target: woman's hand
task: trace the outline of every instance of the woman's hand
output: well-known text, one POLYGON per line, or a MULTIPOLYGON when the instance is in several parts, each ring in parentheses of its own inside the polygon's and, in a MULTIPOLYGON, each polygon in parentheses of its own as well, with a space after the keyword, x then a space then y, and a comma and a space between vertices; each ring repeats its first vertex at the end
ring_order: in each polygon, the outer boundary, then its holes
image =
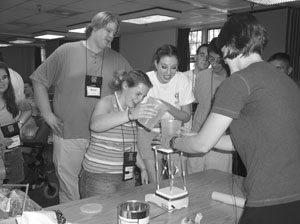
POLYGON ((147 171, 145 168, 140 170, 142 171, 140 172, 141 176, 141 181, 142 185, 146 184, 150 184, 149 183, 147 171))
POLYGON ((131 120, 136 120, 142 118, 151 118, 157 115, 157 110, 154 109, 154 105, 150 103, 139 103, 135 108, 131 108, 129 109, 130 117, 131 120))
POLYGON ((169 113, 175 118, 173 119, 179 120, 184 122, 188 122, 190 120, 191 114, 191 104, 184 105, 179 108, 178 108, 174 106, 168 102, 164 101, 165 100, 160 99, 168 108, 168 113, 169 113))

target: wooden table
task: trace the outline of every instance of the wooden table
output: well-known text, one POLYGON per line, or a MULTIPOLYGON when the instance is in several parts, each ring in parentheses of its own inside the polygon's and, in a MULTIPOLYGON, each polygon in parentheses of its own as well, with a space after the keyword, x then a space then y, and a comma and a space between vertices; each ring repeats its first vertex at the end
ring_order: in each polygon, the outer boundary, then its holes
MULTIPOLYGON (((189 195, 189 207, 174 211, 169 213, 154 204, 150 203, 150 224, 180 224, 182 219, 186 217, 194 218, 197 213, 201 212, 203 216, 201 223, 210 224, 232 224, 237 223, 243 209, 211 200, 211 195, 213 191, 229 194, 233 194, 239 196, 244 196, 241 190, 242 177, 233 175, 215 170, 208 170, 203 172, 193 174, 186 177, 187 183, 187 188, 189 195)), ((100 200, 98 196, 80 200, 74 201, 46 208, 45 210, 61 210, 67 220, 73 224, 112 224, 117 223, 117 205, 122 202, 129 200, 137 200, 144 201, 145 197, 145 194, 154 193, 156 189, 154 184, 150 184, 137 187, 129 191, 123 191, 112 195, 108 198, 104 200, 100 200), (103 205, 103 208, 101 212, 96 214, 89 214, 81 212, 80 208, 81 206, 90 203, 99 203, 103 205)), ((175 186, 181 187, 182 185, 180 180, 175 180, 175 186)), ((162 184, 167 184, 165 180, 162 184)))

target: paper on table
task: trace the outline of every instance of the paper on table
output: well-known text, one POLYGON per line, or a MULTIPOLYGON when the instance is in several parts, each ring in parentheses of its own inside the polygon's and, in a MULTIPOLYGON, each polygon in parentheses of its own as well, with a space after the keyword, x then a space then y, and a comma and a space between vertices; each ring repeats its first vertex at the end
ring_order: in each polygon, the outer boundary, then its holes
POLYGON ((214 191, 211 196, 212 200, 218 201, 221 202, 232 205, 243 208, 245 204, 245 199, 240 197, 235 196, 214 191))
POLYGON ((24 211, 22 216, 17 217, 16 219, 18 224, 41 224, 39 223, 48 224, 56 224, 57 222, 57 220, 56 215, 54 211, 24 211))

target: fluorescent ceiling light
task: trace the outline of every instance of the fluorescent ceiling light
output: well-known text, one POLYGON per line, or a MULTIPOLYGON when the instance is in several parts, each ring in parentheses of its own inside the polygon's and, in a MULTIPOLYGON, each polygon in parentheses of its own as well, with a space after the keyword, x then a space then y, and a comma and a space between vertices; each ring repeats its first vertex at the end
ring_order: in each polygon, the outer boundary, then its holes
POLYGON ((36 33, 34 37, 35 38, 40 39, 44 39, 49 40, 61 38, 65 37, 65 34, 61 32, 53 31, 41 31, 43 32, 36 33))
POLYGON ((0 47, 6 47, 11 46, 11 44, 5 43, 0 43, 0 47))
POLYGON ((69 32, 78 33, 85 33, 86 27, 84 27, 82 28, 71 29, 67 31, 69 32))
POLYGON ((61 35, 57 35, 49 34, 45 34, 43 35, 36 36, 33 38, 41 39, 45 39, 49 40, 62 38, 65 36, 61 35))
POLYGON ((122 22, 138 24, 147 24, 161 22, 166 21, 173 20, 179 17, 181 13, 180 11, 173 10, 169 9, 156 7, 157 8, 151 8, 137 11, 133 12, 125 13, 120 15, 120 18, 122 22))
POLYGON ((289 2, 298 1, 300 0, 248 0, 246 1, 252 2, 257 4, 266 5, 270 5, 281 4, 289 2))
POLYGON ((9 40, 9 43, 16 44, 26 44, 33 43, 34 41, 34 39, 30 38, 16 37, 18 38, 16 38, 9 40))
POLYGON ((124 20, 122 20, 122 22, 138 24, 147 24, 166 21, 177 19, 176 18, 162 15, 150 15, 152 16, 147 16, 143 17, 130 19, 124 20))
POLYGON ((84 32, 85 34, 86 27, 89 23, 89 21, 85 21, 87 22, 83 22, 75 24, 74 24, 67 26, 68 28, 68 32, 79 33, 83 34, 84 32))

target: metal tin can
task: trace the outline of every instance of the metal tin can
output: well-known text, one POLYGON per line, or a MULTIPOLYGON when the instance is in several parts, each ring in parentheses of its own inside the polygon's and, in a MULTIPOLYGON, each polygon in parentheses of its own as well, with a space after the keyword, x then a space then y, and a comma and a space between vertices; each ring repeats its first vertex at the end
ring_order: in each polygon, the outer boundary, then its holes
POLYGON ((134 200, 130 200, 119 204, 117 208, 118 215, 117 216, 118 220, 117 224, 149 224, 149 214, 150 206, 148 203, 134 200))

